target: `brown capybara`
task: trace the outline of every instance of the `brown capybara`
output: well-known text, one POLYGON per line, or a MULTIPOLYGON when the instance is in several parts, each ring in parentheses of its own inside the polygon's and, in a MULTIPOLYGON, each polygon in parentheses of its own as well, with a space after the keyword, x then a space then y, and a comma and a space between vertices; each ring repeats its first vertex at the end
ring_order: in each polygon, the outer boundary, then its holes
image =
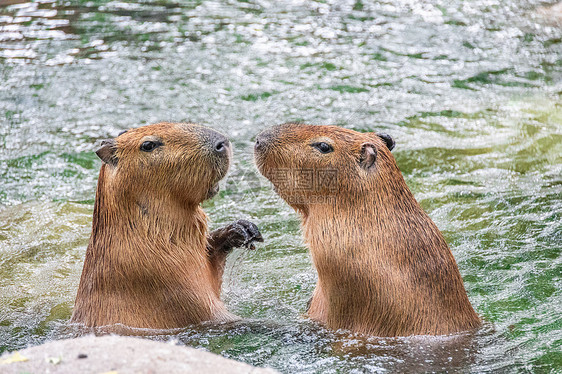
POLYGON ((208 234, 206 216, 199 204, 217 193, 219 181, 225 176, 230 164, 231 150, 229 140, 220 133, 200 125, 184 123, 160 123, 130 130, 120 134, 117 138, 104 141, 96 153, 103 161, 99 176, 94 209, 92 231, 71 321, 91 326, 101 326, 117 324, 138 328, 162 329, 175 328, 206 321, 229 321, 238 318, 227 311, 220 297, 223 270, 227 255, 235 246, 253 247, 253 242, 263 240, 256 226, 248 221, 241 220, 208 234))
POLYGON ((318 126, 289 123, 265 131, 258 135, 255 146, 255 161, 260 172, 272 182, 277 193, 301 215, 304 238, 311 251, 312 259, 318 274, 318 282, 308 309, 309 317, 334 329, 347 329, 355 332, 379 336, 437 335, 453 333, 477 327, 482 323, 469 302, 456 262, 441 233, 410 192, 390 151, 394 145, 392 138, 386 134, 362 133, 334 126, 318 126))

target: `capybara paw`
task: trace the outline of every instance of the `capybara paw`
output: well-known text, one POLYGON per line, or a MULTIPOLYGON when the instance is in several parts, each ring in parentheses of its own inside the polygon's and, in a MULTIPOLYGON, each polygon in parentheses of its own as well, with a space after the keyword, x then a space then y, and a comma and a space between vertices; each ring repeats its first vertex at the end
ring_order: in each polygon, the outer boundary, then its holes
POLYGON ((254 242, 264 242, 263 238, 257 226, 253 223, 249 221, 245 220, 238 220, 228 226, 228 243, 231 248, 240 247, 244 247, 252 250, 255 249, 254 242))

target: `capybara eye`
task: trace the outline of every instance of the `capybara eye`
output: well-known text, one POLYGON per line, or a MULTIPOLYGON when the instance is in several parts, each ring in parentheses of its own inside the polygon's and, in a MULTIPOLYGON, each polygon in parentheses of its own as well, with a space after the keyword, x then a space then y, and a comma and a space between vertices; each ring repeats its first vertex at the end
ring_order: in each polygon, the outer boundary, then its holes
POLYGON ((314 147, 320 151, 320 152, 325 154, 328 153, 332 152, 333 150, 332 146, 324 142, 320 142, 318 143, 314 143, 313 146, 314 147))
POLYGON ((157 142, 151 141, 146 141, 142 143, 140 147, 140 150, 146 152, 150 152, 162 144, 157 142))

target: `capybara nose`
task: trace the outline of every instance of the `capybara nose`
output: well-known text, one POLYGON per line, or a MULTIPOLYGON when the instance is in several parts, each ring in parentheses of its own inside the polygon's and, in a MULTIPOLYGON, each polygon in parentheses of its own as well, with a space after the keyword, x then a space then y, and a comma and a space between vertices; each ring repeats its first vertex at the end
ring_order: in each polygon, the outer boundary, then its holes
POLYGON ((223 140, 219 140, 215 142, 215 144, 214 148, 216 152, 221 153, 226 153, 228 149, 229 143, 228 145, 229 141, 225 139, 223 140))
POLYGON ((220 133, 216 131, 209 128, 201 128, 201 139, 202 144, 208 151, 218 155, 229 155, 230 151, 231 144, 227 137, 220 133))
POLYGON ((255 150, 260 151, 266 148, 268 143, 270 142, 273 134, 271 130, 269 129, 270 130, 265 130, 261 132, 261 133, 257 135, 255 145, 255 150))

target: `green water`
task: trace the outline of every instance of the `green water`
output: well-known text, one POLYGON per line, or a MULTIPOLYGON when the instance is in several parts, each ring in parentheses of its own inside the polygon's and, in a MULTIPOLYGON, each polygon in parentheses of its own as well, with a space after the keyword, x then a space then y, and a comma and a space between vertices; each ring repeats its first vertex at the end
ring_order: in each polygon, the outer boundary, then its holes
POLYGON ((390 372, 562 372, 562 28, 537 16, 538 0, 318 1, 106 1, 6 0, 0 4, 0 353, 76 334, 67 330, 90 230, 95 186, 100 163, 93 152, 96 142, 128 128, 161 121, 196 121, 228 133, 235 147, 234 164, 218 196, 204 204, 214 228, 241 217, 258 223, 267 241, 255 252, 233 252, 226 270, 223 297, 231 310, 247 320, 234 326, 190 327, 172 336, 183 343, 256 365, 273 367, 285 373, 390 372), (300 235, 298 216, 274 195, 268 182, 258 176, 251 160, 254 135, 271 125, 296 120, 317 124, 335 124, 362 131, 380 130, 392 134, 397 143, 394 154, 411 190, 445 235, 458 262, 470 299, 488 324, 474 335, 432 340, 363 338, 325 330, 302 317, 315 283, 315 274, 300 235))

